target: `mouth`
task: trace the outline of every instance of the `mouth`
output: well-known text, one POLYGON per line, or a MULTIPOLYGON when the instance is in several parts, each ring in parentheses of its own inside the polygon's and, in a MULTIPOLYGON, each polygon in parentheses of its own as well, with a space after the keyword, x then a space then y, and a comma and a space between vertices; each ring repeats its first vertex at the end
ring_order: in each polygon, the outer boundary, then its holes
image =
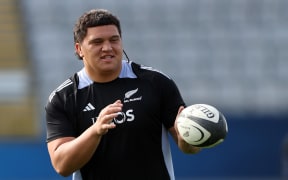
POLYGON ((111 59, 115 57, 112 55, 104 55, 106 56, 101 56, 101 58, 99 59, 104 60, 113 60, 111 59))

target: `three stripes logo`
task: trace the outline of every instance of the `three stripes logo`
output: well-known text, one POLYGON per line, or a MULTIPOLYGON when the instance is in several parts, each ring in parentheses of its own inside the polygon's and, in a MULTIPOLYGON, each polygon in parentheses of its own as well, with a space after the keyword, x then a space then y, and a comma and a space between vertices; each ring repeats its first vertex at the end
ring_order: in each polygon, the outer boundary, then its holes
POLYGON ((70 85, 74 83, 69 79, 64 82, 51 93, 49 97, 49 102, 51 102, 56 93, 57 92, 61 91, 61 90, 70 85))
POLYGON ((90 103, 89 102, 83 110, 83 112, 91 111, 95 109, 95 107, 90 103))

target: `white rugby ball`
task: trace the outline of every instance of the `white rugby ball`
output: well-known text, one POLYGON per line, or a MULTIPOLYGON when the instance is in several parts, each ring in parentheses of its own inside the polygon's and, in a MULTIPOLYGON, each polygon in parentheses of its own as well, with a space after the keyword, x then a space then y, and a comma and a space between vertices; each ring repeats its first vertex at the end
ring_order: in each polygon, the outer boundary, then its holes
POLYGON ((226 120, 223 114, 214 107, 210 105, 206 104, 194 104, 189 106, 182 110, 177 119, 177 125, 178 131, 181 137, 188 143, 195 146, 200 147, 204 147, 206 148, 213 147, 223 142, 228 132, 228 128, 226 120))

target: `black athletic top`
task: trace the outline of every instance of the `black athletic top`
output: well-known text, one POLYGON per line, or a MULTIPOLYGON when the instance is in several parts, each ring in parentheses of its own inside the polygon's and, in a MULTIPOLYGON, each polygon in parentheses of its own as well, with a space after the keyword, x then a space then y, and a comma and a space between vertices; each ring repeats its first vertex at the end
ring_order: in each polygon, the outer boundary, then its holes
POLYGON ((95 122, 100 111, 107 105, 112 103, 118 99, 122 100, 123 106, 122 111, 117 118, 113 120, 117 127, 110 130, 102 138, 98 148, 89 162, 73 175, 74 179, 96 180, 127 180, 152 179, 163 180, 174 179, 174 174, 170 149, 167 133, 167 130, 173 126, 180 105, 185 105, 180 93, 172 79, 160 72, 148 67, 131 62, 127 62, 123 60, 121 73, 118 78, 110 82, 104 83, 97 83, 92 81, 85 72, 84 68, 66 81, 51 93, 46 108, 47 142, 63 137, 77 137, 95 122))

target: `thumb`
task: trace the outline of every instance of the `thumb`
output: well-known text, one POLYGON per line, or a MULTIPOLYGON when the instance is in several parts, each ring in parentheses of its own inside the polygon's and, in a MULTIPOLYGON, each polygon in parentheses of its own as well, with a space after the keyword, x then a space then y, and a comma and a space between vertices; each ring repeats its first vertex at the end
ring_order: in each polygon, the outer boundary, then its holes
POLYGON ((182 110, 186 108, 184 106, 180 106, 178 110, 178 114, 176 115, 179 115, 182 111, 182 110))

